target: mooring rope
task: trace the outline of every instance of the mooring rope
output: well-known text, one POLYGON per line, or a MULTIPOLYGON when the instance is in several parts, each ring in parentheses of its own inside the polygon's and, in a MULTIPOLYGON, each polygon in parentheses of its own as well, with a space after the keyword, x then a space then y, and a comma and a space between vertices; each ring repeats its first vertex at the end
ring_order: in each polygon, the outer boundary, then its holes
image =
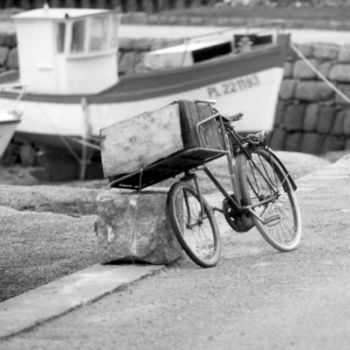
POLYGON ((291 47, 297 54, 307 65, 315 74, 333 90, 337 94, 343 98, 346 102, 350 104, 350 98, 346 95, 331 82, 321 71, 317 69, 305 55, 299 50, 295 44, 291 43, 291 47))

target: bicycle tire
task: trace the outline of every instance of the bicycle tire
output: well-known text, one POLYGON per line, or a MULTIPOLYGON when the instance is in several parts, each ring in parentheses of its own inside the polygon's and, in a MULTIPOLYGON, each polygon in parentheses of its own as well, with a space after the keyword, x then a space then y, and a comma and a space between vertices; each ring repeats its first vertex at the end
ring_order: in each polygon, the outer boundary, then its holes
POLYGON ((296 248, 300 244, 302 232, 301 215, 300 210, 294 190, 283 167, 270 152, 267 148, 260 146, 252 149, 250 160, 244 152, 237 154, 237 167, 238 181, 241 191, 243 204, 252 207, 255 213, 262 218, 263 222, 253 215, 252 218, 256 227, 265 240, 276 249, 282 251, 290 251, 296 248))
POLYGON ((174 232, 181 246, 188 256, 198 265, 202 267, 214 267, 218 262, 221 255, 221 242, 219 232, 213 211, 209 205, 202 196, 203 207, 205 215, 201 215, 200 195, 187 183, 181 181, 173 184, 168 193, 167 202, 167 208, 168 216, 174 232), (198 229, 198 232, 193 229, 198 229))

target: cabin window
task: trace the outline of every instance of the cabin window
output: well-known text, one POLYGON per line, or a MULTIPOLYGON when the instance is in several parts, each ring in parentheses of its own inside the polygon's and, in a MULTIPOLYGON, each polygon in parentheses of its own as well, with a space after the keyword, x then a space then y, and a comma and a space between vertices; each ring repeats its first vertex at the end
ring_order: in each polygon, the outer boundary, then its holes
POLYGON ((82 52, 84 51, 85 33, 85 20, 78 20, 73 23, 72 30, 71 53, 77 53, 82 52))
POLYGON ((64 52, 65 44, 65 36, 66 28, 65 23, 58 23, 57 28, 57 52, 60 53, 64 52))
POLYGON ((109 24, 108 17, 104 16, 99 16, 97 17, 91 18, 90 30, 89 47, 89 51, 91 52, 100 51, 104 51, 108 49, 108 42, 109 24))

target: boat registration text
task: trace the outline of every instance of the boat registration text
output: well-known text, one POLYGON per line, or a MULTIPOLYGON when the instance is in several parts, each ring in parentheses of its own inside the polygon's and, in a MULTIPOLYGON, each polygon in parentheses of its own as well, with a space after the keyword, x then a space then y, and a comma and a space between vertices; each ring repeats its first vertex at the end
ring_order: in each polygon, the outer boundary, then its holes
POLYGON ((232 94, 244 90, 249 89, 255 86, 260 85, 260 80, 257 74, 254 74, 246 76, 240 78, 213 85, 207 87, 207 91, 210 99, 218 97, 225 95, 232 94))

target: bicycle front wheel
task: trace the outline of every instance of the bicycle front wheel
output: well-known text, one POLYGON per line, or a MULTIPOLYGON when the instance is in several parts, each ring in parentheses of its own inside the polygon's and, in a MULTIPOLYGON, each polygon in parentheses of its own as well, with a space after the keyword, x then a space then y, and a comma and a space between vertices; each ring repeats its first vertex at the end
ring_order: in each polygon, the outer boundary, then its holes
POLYGON ((300 209, 294 192, 285 170, 272 154, 265 147, 257 147, 252 150, 250 160, 244 153, 240 153, 237 157, 237 165, 238 179, 241 190, 243 204, 251 207, 256 215, 252 214, 252 218, 256 227, 266 241, 276 249, 283 251, 289 251, 295 249, 300 243, 302 234, 300 209))
POLYGON ((188 184, 180 181, 174 184, 169 191, 167 201, 167 209, 169 218, 173 229, 180 244, 189 257, 197 264, 202 267, 211 267, 216 265, 219 260, 221 253, 221 245, 219 233, 213 211, 207 202, 188 184))

